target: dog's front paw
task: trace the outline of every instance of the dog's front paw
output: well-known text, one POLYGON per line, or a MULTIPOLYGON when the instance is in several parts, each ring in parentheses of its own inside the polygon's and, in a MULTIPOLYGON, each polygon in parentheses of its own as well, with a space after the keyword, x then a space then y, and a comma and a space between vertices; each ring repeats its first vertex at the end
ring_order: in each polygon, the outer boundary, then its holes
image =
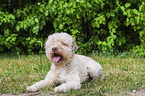
POLYGON ((68 89, 66 85, 67 84, 62 84, 64 85, 61 85, 57 87, 54 89, 56 93, 57 92, 64 92, 68 91, 68 89))
POLYGON ((37 88, 33 86, 28 86, 27 89, 27 91, 32 91, 33 92, 37 91, 37 88))

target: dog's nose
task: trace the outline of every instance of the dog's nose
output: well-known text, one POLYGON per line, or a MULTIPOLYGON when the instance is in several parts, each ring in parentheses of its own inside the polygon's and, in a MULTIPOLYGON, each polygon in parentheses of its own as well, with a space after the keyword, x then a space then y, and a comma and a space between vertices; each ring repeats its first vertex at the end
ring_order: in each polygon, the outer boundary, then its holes
POLYGON ((58 47, 53 47, 52 50, 54 52, 56 52, 58 49, 58 47))

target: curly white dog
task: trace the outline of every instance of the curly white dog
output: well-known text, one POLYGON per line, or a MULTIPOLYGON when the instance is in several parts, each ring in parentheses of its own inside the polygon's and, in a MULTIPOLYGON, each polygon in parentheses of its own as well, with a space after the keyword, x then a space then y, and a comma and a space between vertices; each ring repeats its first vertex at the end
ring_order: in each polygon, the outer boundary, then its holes
POLYGON ((48 37, 45 48, 46 50, 46 55, 51 62, 52 60, 51 68, 44 80, 42 80, 36 83, 31 86, 27 87, 27 91, 36 91, 41 88, 46 86, 47 85, 54 85, 58 83, 62 84, 60 85, 54 89, 56 93, 57 92, 64 92, 68 91, 72 89, 80 89, 81 87, 81 83, 91 76, 94 79, 101 78, 105 77, 103 75, 103 70, 100 64, 88 57, 80 55, 74 54, 78 47, 77 46, 73 38, 69 34, 65 33, 61 32, 63 33, 55 33, 49 36, 48 37))

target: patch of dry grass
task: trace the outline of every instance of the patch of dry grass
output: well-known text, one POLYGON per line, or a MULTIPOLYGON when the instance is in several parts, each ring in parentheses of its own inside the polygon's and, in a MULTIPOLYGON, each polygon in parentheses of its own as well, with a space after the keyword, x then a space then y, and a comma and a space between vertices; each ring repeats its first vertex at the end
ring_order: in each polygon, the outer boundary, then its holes
POLYGON ((45 64, 40 64, 40 59, 39 55, 31 55, 27 56, 23 55, 24 56, 12 57, 7 57, 3 58, 3 56, 0 60, 0 76, 0 80, 1 84, 0 85, 1 88, 0 92, 3 93, 15 93, 15 94, 19 93, 24 92, 26 91, 26 87, 31 84, 35 82, 41 80, 39 79, 44 79, 45 75, 46 75, 48 70, 50 70, 50 63, 46 58, 44 55, 43 62, 45 64))
MULTIPOLYGON (((104 70, 105 78, 104 80, 100 80, 88 82, 88 80, 82 83, 82 88, 79 90, 74 90, 64 93, 54 93, 53 87, 49 87, 41 89, 39 90, 44 93, 48 93, 51 95, 56 95, 54 94, 61 95, 89 95, 99 95, 99 96, 107 94, 122 94, 122 92, 125 92, 130 91, 140 89, 145 89, 145 59, 143 58, 134 58, 130 56, 123 58, 120 56, 115 56, 111 55, 107 56, 102 56, 94 54, 89 56, 93 57, 92 58, 101 64, 104 70)), ((0 92, 1 94, 8 93, 13 94, 26 93, 26 88, 28 85, 32 85, 32 84, 45 78, 45 77, 47 73, 50 69, 50 62, 46 57, 45 55, 42 55, 42 63, 41 65, 40 56, 38 55, 31 55, 25 56, 27 55, 15 56, 1 55, 0 58, 0 92)))

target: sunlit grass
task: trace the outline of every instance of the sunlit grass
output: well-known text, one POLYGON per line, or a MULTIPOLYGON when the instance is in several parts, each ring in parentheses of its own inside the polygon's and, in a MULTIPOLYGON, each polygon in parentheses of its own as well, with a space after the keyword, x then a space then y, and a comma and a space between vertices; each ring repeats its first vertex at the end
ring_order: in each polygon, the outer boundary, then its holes
POLYGON ((34 55, 24 56, 24 55, 22 56, 12 57, 8 58, 10 57, 1 58, 0 60, 0 64, 1 68, 0 69, 1 74, 0 78, 1 83, 0 87, 3 87, 1 88, 0 88, 2 93, 10 93, 8 92, 15 93, 24 92, 26 91, 26 87, 31 84, 41 79, 44 79, 44 77, 47 73, 48 70, 50 70, 50 64, 48 60, 44 57, 43 59, 42 57, 44 64, 40 64, 40 59, 39 55, 34 55))
MULTIPOLYGON (((115 56, 111 54, 109 55, 95 53, 90 55, 92 58, 101 64, 104 70, 105 78, 104 80, 100 80, 94 81, 89 82, 88 80, 82 83, 82 88, 79 90, 74 90, 64 93, 55 93, 54 91, 54 87, 56 86, 48 87, 48 86, 39 90, 45 93, 49 93, 51 95, 61 95, 59 94, 72 95, 99 95, 99 96, 107 94, 125 94, 125 92, 130 90, 130 91, 138 89, 142 89, 145 88, 145 59, 143 58, 132 57, 131 55, 125 57, 120 55, 115 56)), ((41 60, 43 61, 40 61, 40 55, 1 55, 0 58, 0 92, 1 94, 6 93, 15 94, 26 93, 26 87, 33 84, 34 83, 43 79, 44 79, 47 73, 50 69, 50 62, 46 57, 45 55, 42 55, 41 60)))

